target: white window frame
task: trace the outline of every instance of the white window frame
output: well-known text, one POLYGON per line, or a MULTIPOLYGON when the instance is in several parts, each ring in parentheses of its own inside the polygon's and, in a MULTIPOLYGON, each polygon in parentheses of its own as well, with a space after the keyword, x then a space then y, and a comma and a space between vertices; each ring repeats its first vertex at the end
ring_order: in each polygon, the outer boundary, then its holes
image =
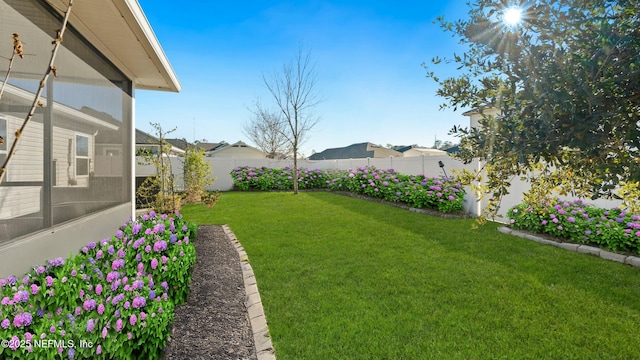
POLYGON ((90 135, 84 133, 80 133, 76 132, 74 139, 74 162, 75 174, 76 178, 84 177, 88 177, 91 171, 90 166, 91 166, 90 161, 90 157, 91 153, 90 148, 90 135), (83 137, 87 139, 87 155, 78 155, 78 137, 83 137), (87 168, 87 174, 78 174, 78 160, 82 160, 86 158, 87 168))

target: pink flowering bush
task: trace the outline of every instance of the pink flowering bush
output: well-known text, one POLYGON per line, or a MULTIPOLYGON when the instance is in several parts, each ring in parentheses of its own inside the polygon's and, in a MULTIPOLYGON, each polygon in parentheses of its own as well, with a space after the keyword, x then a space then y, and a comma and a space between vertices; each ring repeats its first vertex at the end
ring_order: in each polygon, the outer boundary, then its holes
MULTIPOLYGON (((462 211, 462 204, 465 192, 460 183, 448 178, 432 178, 421 175, 408 175, 397 173, 392 169, 386 170, 378 169, 372 166, 363 166, 356 169, 340 170, 320 170, 298 169, 299 189, 327 189, 352 192, 395 202, 403 202, 410 206, 418 208, 431 208, 446 213, 462 211)), ((240 190, 285 190, 292 189, 293 183, 293 171, 289 168, 279 169, 259 168, 245 166, 232 169, 231 175, 234 180, 234 188, 240 190)))
POLYGON ((551 235, 569 242, 594 245, 599 247, 616 251, 624 251, 640 254, 640 215, 627 212, 621 209, 603 209, 587 204, 580 200, 572 201, 567 201, 556 198, 539 204, 522 203, 513 207, 508 211, 507 215, 513 228, 551 235))
POLYGON ((353 192, 394 202, 403 202, 412 207, 419 208, 430 208, 446 213, 462 211, 462 204, 465 192, 461 184, 452 179, 444 178, 427 177, 423 175, 408 175, 398 173, 392 169, 384 170, 369 166, 363 166, 356 169, 349 169, 345 174, 333 181, 332 189, 343 189, 353 192))
POLYGON ((77 254, 66 259, 58 258, 36 267, 20 280, 12 276, 0 280, 0 340, 10 340, 7 347, 0 347, 0 359, 58 359, 63 358, 86 359, 101 359, 158 358, 168 339, 175 306, 185 301, 195 258, 195 226, 184 221, 178 213, 172 216, 151 213, 124 224, 111 238, 89 243, 77 254))
MULTIPOLYGON (((234 187, 238 190, 259 190, 263 191, 274 190, 289 190, 293 188, 293 169, 289 167, 278 169, 263 167, 257 167, 241 166, 232 170, 231 175, 234 181, 234 187)), ((329 181, 334 178, 333 171, 317 169, 313 170, 301 168, 298 171, 298 183, 299 189, 310 189, 325 188, 329 187, 329 181)))

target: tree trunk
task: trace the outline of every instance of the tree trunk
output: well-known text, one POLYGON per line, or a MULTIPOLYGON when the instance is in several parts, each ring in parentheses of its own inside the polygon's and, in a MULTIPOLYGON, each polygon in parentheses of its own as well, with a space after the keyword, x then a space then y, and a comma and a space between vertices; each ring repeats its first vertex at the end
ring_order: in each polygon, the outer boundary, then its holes
POLYGON ((293 171, 294 175, 293 180, 293 191, 294 195, 299 193, 298 192, 298 175, 297 156, 297 146, 295 143, 293 149, 294 160, 293 171))

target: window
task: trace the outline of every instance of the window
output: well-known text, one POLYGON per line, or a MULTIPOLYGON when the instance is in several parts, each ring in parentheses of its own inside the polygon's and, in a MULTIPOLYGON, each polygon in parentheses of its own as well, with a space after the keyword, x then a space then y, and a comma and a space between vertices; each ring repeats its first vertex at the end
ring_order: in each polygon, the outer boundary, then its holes
MULTIPOLYGON (((70 25, 65 32, 64 40, 56 56, 56 67, 65 69, 65 78, 50 77, 47 84, 47 103, 53 106, 37 110, 19 144, 19 149, 4 181, 13 183, 0 185, 0 244, 70 221, 80 219, 89 214, 108 209, 121 213, 124 207, 132 202, 133 138, 133 82, 70 25), (119 149, 121 155, 105 156, 104 148, 119 149)), ((32 103, 42 77, 42 65, 40 61, 31 61, 51 53, 51 36, 60 26, 60 20, 50 2, 39 0, 0 0, 0 47, 4 47, 4 36, 17 31, 32 55, 16 64, 19 68, 12 72, 0 102, 0 136, 5 137, 5 144, 0 145, 0 160, 5 159, 11 148, 17 126, 21 125, 32 103)), ((3 78, 7 63, 0 58, 0 74, 3 78)))
POLYGON ((82 135, 76 135, 76 161, 76 176, 89 176, 89 140, 88 136, 82 135))

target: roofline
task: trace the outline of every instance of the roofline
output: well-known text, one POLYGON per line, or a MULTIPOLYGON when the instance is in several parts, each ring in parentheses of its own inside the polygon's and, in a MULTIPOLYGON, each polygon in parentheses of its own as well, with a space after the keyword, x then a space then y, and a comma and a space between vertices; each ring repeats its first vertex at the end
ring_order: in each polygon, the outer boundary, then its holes
MULTIPOLYGON (((83 121, 89 124, 110 130, 118 130, 119 126, 113 124, 81 111, 60 103, 54 101, 52 108, 54 112, 58 112, 67 115, 70 119, 81 122, 83 121)), ((5 95, 24 101, 27 103, 33 101, 33 93, 30 92, 17 87, 10 84, 6 84, 5 91, 5 95)), ((46 107, 48 103, 48 99, 41 98, 40 102, 46 107)))
MULTIPOLYGON (((137 0, 113 0, 114 4, 123 12, 119 4, 126 6, 139 28, 145 36, 142 40, 146 40, 146 44, 142 44, 145 49, 149 46, 153 53, 149 55, 155 55, 155 59, 153 58, 154 63, 159 62, 160 66, 161 74, 169 82, 170 89, 163 89, 178 92, 181 90, 181 85, 174 70, 171 65, 152 28, 140 5, 137 0)), ((124 17, 129 14, 123 14, 124 17)))
POLYGON ((491 105, 483 105, 478 107, 477 107, 467 111, 462 114, 464 116, 468 116, 480 114, 481 112, 492 111, 490 110, 499 111, 499 109, 491 105))
POLYGON ((241 141, 238 141, 232 144, 225 144, 225 146, 219 147, 217 147, 212 150, 210 150, 206 151, 210 154, 223 151, 227 149, 227 148, 231 148, 241 143, 241 144, 245 145, 246 148, 250 148, 259 152, 263 153, 265 152, 261 150, 245 143, 241 141))
MULTIPOLYGON (((166 141, 171 147, 169 150, 171 153, 172 151, 180 154, 186 154, 186 150, 173 145, 173 144, 169 143, 165 137, 164 141, 166 141)), ((150 134, 138 128, 135 128, 134 136, 135 138, 135 132, 139 132, 154 139, 159 141, 158 137, 150 134)), ((137 143, 136 141, 135 146, 140 147, 144 147, 159 146, 159 144, 157 143, 137 143)))
MULTIPOLYGON (((124 56, 130 49, 122 45, 122 39, 109 38, 108 30, 104 30, 99 27, 92 27, 83 20, 83 14, 72 10, 70 22, 87 40, 133 81, 137 89, 156 90, 176 92, 181 91, 181 85, 148 20, 137 0, 101 0, 111 3, 118 13, 106 13, 101 15, 105 17, 113 16, 123 19, 130 28, 132 35, 128 40, 133 43, 137 43, 144 51, 156 69, 158 78, 163 80, 167 85, 157 86, 141 84, 139 80, 142 76, 134 70, 123 60, 124 56)), ((63 13, 67 6, 62 0, 45 0, 59 12, 63 13)))

